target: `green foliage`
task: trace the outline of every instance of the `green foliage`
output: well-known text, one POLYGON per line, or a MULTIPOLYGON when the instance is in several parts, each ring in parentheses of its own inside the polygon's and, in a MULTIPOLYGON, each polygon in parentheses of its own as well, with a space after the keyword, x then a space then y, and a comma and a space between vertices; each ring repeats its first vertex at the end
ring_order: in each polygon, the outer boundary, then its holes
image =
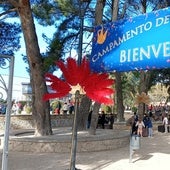
POLYGON ((47 72, 47 71, 52 72, 56 69, 55 62, 65 55, 63 54, 70 52, 73 42, 78 44, 78 43, 77 39, 75 42, 74 37, 78 38, 79 25, 79 21, 76 17, 78 9, 78 1, 73 1, 67 0, 69 1, 61 0, 56 0, 52 1, 44 0, 46 1, 40 0, 39 1, 39 3, 34 3, 32 6, 34 14, 36 18, 40 24, 45 26, 46 25, 56 24, 56 32, 53 37, 53 39, 49 41, 47 36, 43 35, 43 37, 49 44, 47 52, 43 55, 44 71, 47 72))
POLYGON ((106 106, 105 105, 104 110, 106 113, 111 113, 112 112, 112 108, 110 106, 106 106))
POLYGON ((57 2, 58 6, 58 7, 64 16, 69 16, 70 14, 77 13, 78 16, 78 9, 77 11, 78 7, 78 1, 74 0, 66 0, 68 1, 64 0, 54 0, 57 2))
POLYGON ((102 105, 101 108, 101 110, 108 114, 113 113, 115 113, 116 107, 115 105, 113 106, 102 105))
POLYGON ((51 108, 54 113, 55 108, 56 109, 58 101, 53 101, 51 104, 51 108))
POLYGON ((0 7, 1 11, 0 16, 1 16, 0 29, 0 52, 1 54, 10 55, 14 55, 14 52, 19 50, 20 46, 20 39, 21 27, 18 23, 14 22, 11 22, 12 21, 11 18, 17 17, 17 11, 10 5, 8 1, 0 1, 0 7), (10 18, 10 21, 9 20, 10 18))
POLYGON ((44 72, 53 72, 56 68, 55 62, 59 60, 62 57, 63 53, 62 54, 63 48, 63 44, 60 39, 59 40, 56 36, 56 39, 53 39, 50 44, 48 48, 49 49, 47 53, 43 56, 44 72))
POLYGON ((50 106, 51 108, 53 114, 55 110, 55 109, 61 107, 62 103, 58 100, 53 100, 55 101, 51 102, 50 106))
POLYGON ((166 1, 158 0, 128 0, 127 4, 128 8, 127 12, 126 12, 128 16, 130 13, 130 16, 132 12, 136 15, 140 15, 141 13, 150 12, 154 10, 155 10, 166 7, 167 5, 166 1))
POLYGON ((0 52, 1 54, 12 55, 13 55, 15 50, 16 52, 20 47, 19 43, 20 41, 20 37, 19 35, 21 31, 19 24, 15 23, 8 23, 1 21, 0 24, 0 52))
POLYGON ((28 115, 29 114, 32 112, 32 107, 28 105, 26 106, 25 107, 25 111, 28 115))
POLYGON ((133 114, 135 112, 137 112, 137 107, 134 107, 133 105, 132 110, 133 114))
POLYGON ((138 92, 139 84, 140 77, 140 73, 135 71, 134 72, 130 72, 126 73, 123 74, 122 79, 123 95, 124 105, 127 106, 133 106, 134 104, 134 100, 135 96, 138 92))
POLYGON ((160 83, 166 86, 166 88, 169 84, 170 86, 170 68, 166 68, 168 69, 153 70, 151 73, 151 79, 150 86, 154 85, 158 83, 160 83))
POLYGON ((2 99, 0 99, 0 103, 2 104, 6 104, 8 102, 6 100, 2 99))
POLYGON ((32 4, 32 9, 36 18, 39 22, 40 24, 44 26, 49 25, 53 25, 56 21, 56 20, 59 16, 59 15, 56 10, 57 8, 57 4, 52 1, 46 0, 42 0, 38 3, 36 3, 32 4))
MULTIPOLYGON (((140 78, 140 72, 134 71, 136 72, 131 72, 125 73, 123 74, 122 79, 123 95, 124 105, 131 106, 135 105, 134 104, 134 99, 139 90, 139 86, 140 86, 139 82, 140 78)), ((167 87, 170 83, 170 70, 169 68, 167 69, 154 70, 147 72, 151 74, 150 80, 147 85, 149 90, 154 84, 155 86, 157 83, 161 83, 161 84, 166 86, 167 87)))

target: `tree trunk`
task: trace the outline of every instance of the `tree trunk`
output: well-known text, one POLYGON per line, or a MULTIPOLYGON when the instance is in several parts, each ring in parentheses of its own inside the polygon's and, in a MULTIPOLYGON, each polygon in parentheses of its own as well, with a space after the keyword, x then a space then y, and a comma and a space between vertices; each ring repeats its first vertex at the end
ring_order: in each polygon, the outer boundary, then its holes
MULTIPOLYGON (((77 116, 77 129, 80 130, 86 130, 87 121, 89 112, 90 111, 91 101, 87 96, 84 96, 81 101, 79 114, 77 116)), ((96 17, 95 18, 95 23, 96 21, 95 25, 99 25, 98 24, 100 20, 100 24, 102 21, 103 12, 101 13, 99 12, 102 10, 98 10, 99 7, 101 9, 103 5, 100 5, 104 3, 105 5, 105 0, 98 0, 96 7, 97 9, 95 9, 95 13, 96 17)))
POLYGON ((42 56, 41 56, 36 33, 31 9, 29 0, 20 0, 17 2, 13 0, 9 0, 10 3, 18 9, 19 17, 20 15, 21 24, 25 42, 26 50, 26 52, 28 59, 30 70, 30 74, 32 90, 32 108, 33 118, 35 121, 35 136, 51 135, 52 133, 50 115, 50 107, 49 102, 44 102, 42 99, 43 95, 47 92, 47 89, 44 77, 43 68, 42 56))
POLYGON ((102 24, 103 12, 105 5, 106 0, 97 0, 96 6, 95 9, 95 24, 96 26, 102 24))
MULTIPOLYGON (((147 94, 148 90, 148 86, 150 79, 151 75, 149 71, 145 72, 146 71, 141 71, 140 76, 139 92, 140 95, 143 91, 144 92, 147 94)), ((140 103, 138 107, 138 113, 140 117, 143 117, 143 115, 146 111, 146 105, 144 103, 140 103)))
POLYGON ((91 104, 91 100, 86 96, 83 96, 81 100, 81 104, 79 110, 79 114, 77 116, 77 129, 80 130, 86 130, 87 120, 91 104))
MULTIPOLYGON (((89 134, 94 135, 96 134, 96 129, 98 121, 98 115, 101 104, 95 102, 93 108, 92 116, 91 119, 91 123, 89 131, 89 134)), ((95 9, 95 26, 102 24, 103 12, 106 0, 97 0, 96 6, 95 9)))
MULTIPOLYGON (((116 83, 115 81, 116 97, 117 115, 117 121, 119 122, 124 121, 124 112, 123 99, 122 88, 121 73, 116 72, 115 75, 116 83)), ((119 0, 114 0, 112 6, 113 6, 112 9, 113 7, 112 12, 112 21, 116 21, 117 19, 118 14, 118 10, 119 0)))
POLYGON ((93 108, 93 110, 91 120, 91 124, 89 130, 89 134, 92 135, 96 135, 96 129, 98 121, 98 115, 101 104, 100 104, 96 102, 95 101, 93 108))
POLYGON ((125 121, 124 116, 124 110, 123 101, 122 88, 121 73, 115 73, 116 82, 115 84, 116 94, 116 98, 117 114, 117 122, 125 121))
MULTIPOLYGON (((140 93, 145 92, 147 95, 147 91, 146 87, 147 85, 145 79, 146 81, 146 75, 144 71, 141 71, 140 78, 139 90, 139 94, 142 94, 140 93)), ((145 104, 144 103, 140 103, 138 107, 138 111, 139 117, 143 117, 143 115, 145 112, 145 104)), ((142 11, 142 13, 146 13, 146 8, 147 8, 146 4, 146 0, 142 0, 144 1, 141 1, 142 11)))

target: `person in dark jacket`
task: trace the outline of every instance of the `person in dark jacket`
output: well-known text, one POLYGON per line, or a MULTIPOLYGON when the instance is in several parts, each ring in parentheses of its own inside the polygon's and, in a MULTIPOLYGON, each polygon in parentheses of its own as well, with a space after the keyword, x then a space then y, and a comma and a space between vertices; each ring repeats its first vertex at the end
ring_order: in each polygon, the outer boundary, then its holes
POLYGON ((137 120, 138 122, 138 116, 136 112, 134 112, 134 116, 132 118, 132 123, 131 121, 132 129, 131 135, 132 133, 132 135, 135 134, 136 136, 137 132, 138 126, 136 126, 137 120))
POLYGON ((92 111, 90 111, 88 115, 87 125, 87 129, 89 129, 91 124, 92 111))
POLYGON ((145 114, 144 113, 143 120, 145 127, 147 126, 148 120, 147 118, 149 117, 145 114))
POLYGON ((102 111, 101 122, 102 128, 105 129, 105 113, 106 112, 102 111))
POLYGON ((143 137, 148 137, 148 122, 149 118, 147 114, 144 114, 143 121, 143 122, 145 126, 143 129, 143 137))
POLYGON ((114 116, 111 112, 110 117, 109 121, 111 123, 109 125, 110 129, 113 129, 114 120, 114 116))
POLYGON ((146 127, 148 128, 148 137, 153 137, 153 132, 152 127, 153 129, 152 121, 150 117, 147 117, 147 123, 146 127))

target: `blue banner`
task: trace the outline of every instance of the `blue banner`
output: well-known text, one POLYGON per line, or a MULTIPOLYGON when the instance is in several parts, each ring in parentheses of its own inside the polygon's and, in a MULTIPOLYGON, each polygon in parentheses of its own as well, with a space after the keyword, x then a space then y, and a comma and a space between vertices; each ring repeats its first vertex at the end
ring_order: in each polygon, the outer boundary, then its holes
POLYGON ((165 68, 170 68, 170 8, 166 8, 160 10, 149 13, 144 14, 133 18, 130 18, 109 23, 95 27, 93 38, 92 51, 90 59, 90 66, 93 71, 98 72, 111 72, 115 71, 122 72, 134 70, 145 70, 165 68))

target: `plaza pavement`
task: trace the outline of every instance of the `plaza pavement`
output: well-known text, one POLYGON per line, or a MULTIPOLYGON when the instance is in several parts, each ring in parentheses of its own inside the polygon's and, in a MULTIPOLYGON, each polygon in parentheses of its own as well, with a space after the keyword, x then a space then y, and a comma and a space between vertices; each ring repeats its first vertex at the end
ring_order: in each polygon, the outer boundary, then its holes
MULTIPOLYGON (((76 164, 76 169, 87 170, 159 170, 164 169, 168 170, 170 166, 169 167, 170 155, 170 133, 167 134, 154 131, 154 138, 143 137, 141 140, 141 146, 139 150, 136 150, 133 156, 132 163, 129 162, 130 153, 129 150, 129 144, 125 147, 112 150, 108 151, 93 152, 83 153, 77 153, 76 164)), ((8 170, 68 170, 70 163, 70 153, 65 153, 61 154, 55 153, 37 153, 31 154, 33 153, 17 152, 9 152, 8 165, 8 170)), ((1 156, 2 158, 2 153, 1 156)))

